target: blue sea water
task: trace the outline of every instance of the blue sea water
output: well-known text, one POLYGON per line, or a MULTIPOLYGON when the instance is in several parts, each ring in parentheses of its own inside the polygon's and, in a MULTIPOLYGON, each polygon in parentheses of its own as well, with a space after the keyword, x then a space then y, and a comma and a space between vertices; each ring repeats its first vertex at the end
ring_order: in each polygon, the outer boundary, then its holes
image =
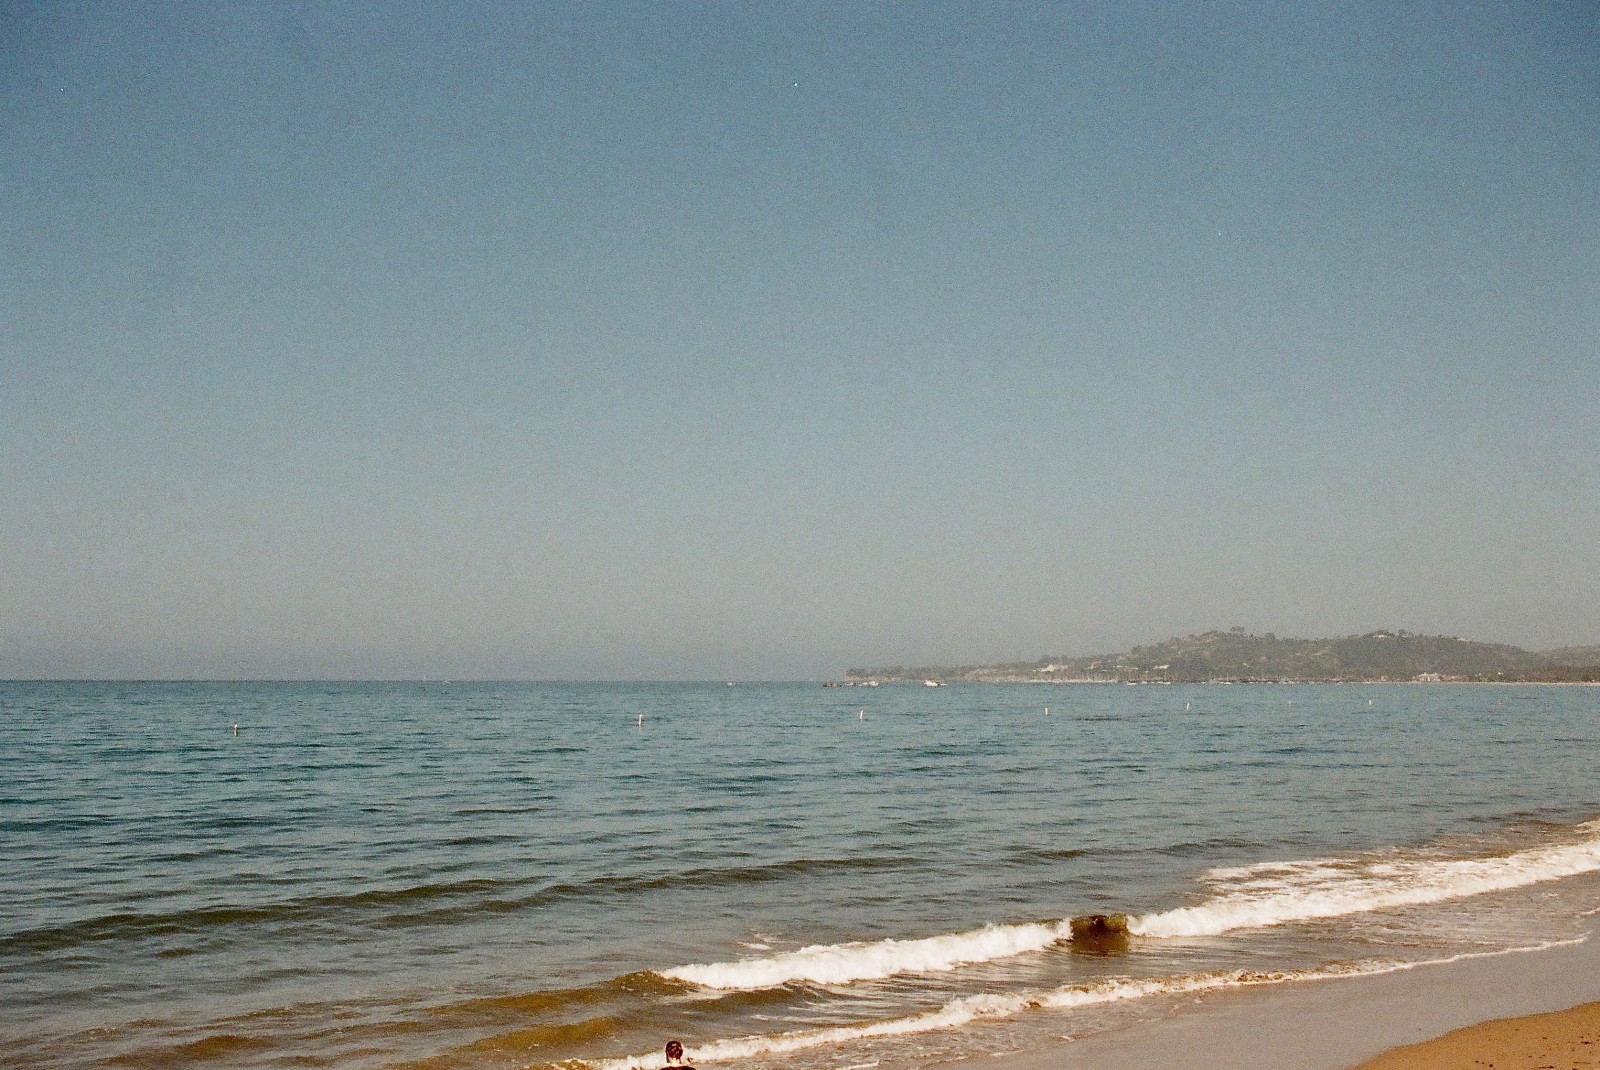
POLYGON ((1600 688, 1430 685, 1273 686, 975 685, 825 689, 815 684, 71 683, 0 682, 0 1058, 13 1065, 648 1066, 666 1037, 681 1036, 701 1065, 847 1067, 1008 1050, 1158 1010, 1172 994, 1216 985, 1262 983, 1573 939, 1600 901, 1600 688), (1129 934, 1072 940, 1066 918, 1127 913, 1129 934))

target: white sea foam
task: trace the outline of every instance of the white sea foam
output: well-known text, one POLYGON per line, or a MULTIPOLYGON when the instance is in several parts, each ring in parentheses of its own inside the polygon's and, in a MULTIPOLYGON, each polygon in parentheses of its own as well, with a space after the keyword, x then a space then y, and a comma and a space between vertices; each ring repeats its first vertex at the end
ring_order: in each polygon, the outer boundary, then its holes
MULTIPOLYGON (((1404 852, 1271 863, 1211 870, 1203 879, 1213 894, 1202 904, 1130 918, 1129 932, 1147 938, 1202 936, 1430 903, 1505 890, 1600 870, 1600 819, 1571 829, 1579 838, 1499 856, 1462 859, 1404 852)), ((662 975, 716 990, 766 989, 797 981, 839 985, 915 973, 943 972, 1040 950, 1071 938, 1069 919, 1010 925, 993 925, 980 929, 925 938, 810 946, 796 951, 716 963, 686 965, 663 971, 662 975)))
POLYGON ((977 930, 912 940, 886 940, 814 946, 776 955, 746 958, 731 962, 687 965, 663 971, 662 975, 719 990, 746 990, 776 987, 797 980, 834 985, 911 973, 944 972, 963 966, 1037 951, 1071 935, 1068 921, 1005 925, 993 925, 977 930))
MULTIPOLYGON (((1074 986, 1050 991, 1009 994, 979 994, 955 999, 936 1009, 918 1014, 860 1025, 839 1026, 713 1041, 686 1052, 686 1059, 713 1062, 762 1054, 783 1053, 857 1040, 890 1037, 956 1028, 980 1019, 1004 1019, 1031 1008, 1080 1006, 1138 998, 1162 992, 1186 992, 1240 982, 1231 975, 1207 975, 1169 980, 1116 980, 1089 986, 1074 986)), ((640 1070, 660 1061, 652 1054, 596 1062, 596 1070, 640 1070)))
POLYGON ((1131 919, 1129 932, 1146 937, 1200 936, 1464 898, 1600 871, 1600 821, 1591 821, 1575 829, 1585 839, 1527 849, 1502 856, 1461 859, 1396 855, 1322 859, 1212 870, 1205 878, 1216 894, 1205 903, 1131 919))
MULTIPOLYGON (((927 1012, 875 1022, 718 1040, 686 1050, 687 1062, 716 1062, 758 1055, 787 1053, 826 1045, 952 1029, 981 1020, 1002 1020, 1032 1009, 1067 1009, 1165 995, 1177 995, 1231 987, 1244 987, 1337 977, 1368 976, 1497 955, 1545 950, 1584 942, 1580 938, 1500 951, 1467 953, 1430 961, 1357 963, 1299 971, 1240 971, 1212 972, 1165 978, 1109 980, 1093 984, 1066 985, 1055 989, 1007 994, 984 993, 958 998, 927 1012)), ((597 1070, 642 1070, 660 1063, 655 1053, 582 1063, 597 1070)))

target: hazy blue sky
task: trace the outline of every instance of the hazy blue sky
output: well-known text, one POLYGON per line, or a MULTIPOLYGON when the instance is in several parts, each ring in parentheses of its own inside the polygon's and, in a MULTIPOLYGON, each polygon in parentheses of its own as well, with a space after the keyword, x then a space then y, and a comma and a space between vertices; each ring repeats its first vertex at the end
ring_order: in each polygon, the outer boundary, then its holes
POLYGON ((0 8, 0 675, 830 677, 848 665, 993 660, 1095 652, 1216 626, 1310 636, 1399 627, 1543 647, 1600 640, 1600 7, 1534 4, 1211 4, 15 4, 0 8))

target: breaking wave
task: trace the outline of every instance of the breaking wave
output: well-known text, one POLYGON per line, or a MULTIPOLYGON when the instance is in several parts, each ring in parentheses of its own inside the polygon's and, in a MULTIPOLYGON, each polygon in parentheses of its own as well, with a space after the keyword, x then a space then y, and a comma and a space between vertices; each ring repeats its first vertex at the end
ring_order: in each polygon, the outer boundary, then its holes
POLYGON ((1131 919, 1128 930, 1135 935, 1160 938, 1214 935, 1242 928, 1257 928, 1470 897, 1600 871, 1600 819, 1577 826, 1581 841, 1530 848, 1502 856, 1452 859, 1397 855, 1280 862, 1211 870, 1204 880, 1217 894, 1205 903, 1131 919))
MULTIPOLYGON (((1294 971, 1221 971, 1166 978, 1109 980, 1092 984, 1075 984, 1047 990, 1006 994, 983 993, 954 999, 935 1009, 921 1013, 859 1025, 846 1025, 718 1040, 686 1050, 686 1060, 714 1062, 766 1054, 781 1054, 832 1044, 958 1028, 978 1020, 1003 1020, 1034 1009, 1068 1009, 1164 995, 1178 995, 1225 988, 1254 986, 1339 977, 1370 976, 1505 954, 1535 952, 1584 942, 1582 938, 1498 951, 1467 953, 1426 961, 1377 961, 1353 964, 1332 964, 1314 969, 1294 971)), ((659 1055, 654 1053, 604 1060, 573 1060, 596 1070, 642 1070, 659 1064, 659 1055)))
MULTIPOLYGON (((1266 927, 1442 901, 1507 890, 1600 870, 1600 822, 1599 818, 1574 828, 1581 839, 1489 857, 1441 858, 1420 851, 1258 864, 1211 870, 1201 878, 1213 895, 1200 905, 1126 918, 1126 932, 1145 938, 1171 938, 1215 935, 1238 929, 1266 927)), ((1072 938, 1072 919, 984 927, 986 928, 919 939, 888 939, 806 947, 795 951, 717 963, 684 965, 660 972, 664 977, 718 990, 755 990, 799 982, 838 985, 915 973, 935 973, 1038 951, 1072 938)))
POLYGON ((815 946, 771 956, 747 958, 732 962, 686 965, 663 971, 664 976, 715 989, 742 990, 775 987, 797 981, 831 984, 886 978, 906 973, 941 972, 968 965, 1040 950, 1070 936, 1070 923, 1065 920, 1011 925, 993 925, 977 930, 912 940, 886 940, 815 946))

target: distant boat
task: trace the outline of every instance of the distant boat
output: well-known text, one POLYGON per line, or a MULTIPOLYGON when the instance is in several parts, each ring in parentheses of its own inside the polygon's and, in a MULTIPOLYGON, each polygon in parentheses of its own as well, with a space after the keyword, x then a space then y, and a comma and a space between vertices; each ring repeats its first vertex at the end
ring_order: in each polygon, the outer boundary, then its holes
POLYGON ((924 686, 929 687, 938 687, 944 685, 939 681, 928 679, 930 680, 924 680, 924 686))

